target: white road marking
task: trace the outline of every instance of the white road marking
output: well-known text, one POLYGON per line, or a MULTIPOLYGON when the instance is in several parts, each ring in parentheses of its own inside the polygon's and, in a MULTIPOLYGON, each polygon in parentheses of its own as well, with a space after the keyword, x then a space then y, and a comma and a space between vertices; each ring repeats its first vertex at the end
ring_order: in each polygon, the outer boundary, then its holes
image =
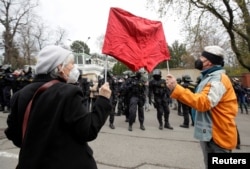
POLYGON ((11 153, 0 151, 0 157, 2 157, 13 158, 18 159, 18 155, 13 153, 11 153))

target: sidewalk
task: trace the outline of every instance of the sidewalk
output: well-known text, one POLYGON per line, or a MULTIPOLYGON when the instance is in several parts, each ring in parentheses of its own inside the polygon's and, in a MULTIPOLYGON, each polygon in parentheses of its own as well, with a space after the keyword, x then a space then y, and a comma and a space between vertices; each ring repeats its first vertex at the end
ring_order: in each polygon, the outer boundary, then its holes
MULTIPOLYGON (((188 129, 178 127, 183 121, 183 117, 177 115, 177 112, 170 107, 171 111, 170 118, 170 122, 174 129, 174 130, 165 129, 161 130, 158 129, 158 123, 156 119, 156 112, 154 108, 150 106, 150 111, 145 113, 145 131, 140 130, 138 120, 133 126, 133 132, 128 131, 128 125, 125 121, 125 116, 115 116, 115 125, 116 129, 113 130, 108 127, 108 121, 102 129, 97 139, 89 143, 94 152, 94 156, 97 162, 99 169, 200 169, 204 168, 201 150, 198 141, 193 138, 193 128, 192 126, 188 129)), ((1 147, 0 152, 0 169, 13 169, 17 162, 18 149, 12 145, 12 143, 3 138, 2 130, 6 125, 6 117, 7 115, 0 112, 0 142, 1 147)), ((237 123, 241 139, 241 150, 234 150, 234 152, 250 152, 250 132, 249 128, 250 122, 250 115, 242 114, 238 114, 237 123)))

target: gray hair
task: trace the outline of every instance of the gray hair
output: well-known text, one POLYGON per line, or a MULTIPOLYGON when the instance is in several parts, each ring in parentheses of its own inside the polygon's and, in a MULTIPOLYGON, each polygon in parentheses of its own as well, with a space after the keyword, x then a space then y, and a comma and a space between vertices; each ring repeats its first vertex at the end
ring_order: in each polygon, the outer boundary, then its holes
MULTIPOLYGON (((63 68, 69 64, 70 63, 74 61, 74 56, 72 53, 68 55, 61 65, 62 65, 62 69, 63 68)), ((50 76, 53 78, 61 77, 61 76, 57 67, 50 72, 50 76)))

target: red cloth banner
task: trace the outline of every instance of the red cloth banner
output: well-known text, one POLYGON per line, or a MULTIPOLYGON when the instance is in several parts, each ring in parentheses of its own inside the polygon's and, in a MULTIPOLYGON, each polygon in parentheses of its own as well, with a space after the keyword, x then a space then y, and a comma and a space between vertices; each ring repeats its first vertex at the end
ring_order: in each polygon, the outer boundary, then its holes
POLYGON ((162 61, 170 59, 170 53, 168 49, 168 45, 166 41, 162 24, 160 21, 155 21, 136 16, 122 9, 118 8, 110 8, 109 16, 107 26, 104 42, 102 50, 102 53, 112 56, 126 65, 133 71, 138 71, 139 69, 144 67, 149 73, 162 61))

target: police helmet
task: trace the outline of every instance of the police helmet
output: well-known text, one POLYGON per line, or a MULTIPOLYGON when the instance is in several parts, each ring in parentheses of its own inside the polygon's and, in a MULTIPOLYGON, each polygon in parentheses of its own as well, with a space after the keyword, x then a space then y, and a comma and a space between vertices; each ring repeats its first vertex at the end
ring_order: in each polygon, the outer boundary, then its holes
POLYGON ((133 73, 131 70, 127 70, 122 73, 125 77, 130 77, 134 74, 133 73))
POLYGON ((182 81, 185 82, 192 82, 192 80, 190 76, 191 75, 183 75, 182 77, 182 81))
POLYGON ((160 69, 157 69, 153 70, 153 76, 161 76, 161 70, 160 69))
POLYGON ((5 64, 6 65, 2 65, 1 69, 6 70, 11 68, 11 65, 5 64))
POLYGON ((235 82, 239 82, 239 79, 237 78, 233 78, 234 83, 235 82))
POLYGON ((176 80, 179 85, 182 81, 182 79, 181 78, 177 78, 176 80))
POLYGON ((142 75, 143 74, 145 73, 144 68, 140 68, 139 70, 134 73, 136 77, 140 78, 142 75))
POLYGON ((141 68, 137 71, 140 72, 142 74, 146 73, 145 72, 144 68, 141 68))

